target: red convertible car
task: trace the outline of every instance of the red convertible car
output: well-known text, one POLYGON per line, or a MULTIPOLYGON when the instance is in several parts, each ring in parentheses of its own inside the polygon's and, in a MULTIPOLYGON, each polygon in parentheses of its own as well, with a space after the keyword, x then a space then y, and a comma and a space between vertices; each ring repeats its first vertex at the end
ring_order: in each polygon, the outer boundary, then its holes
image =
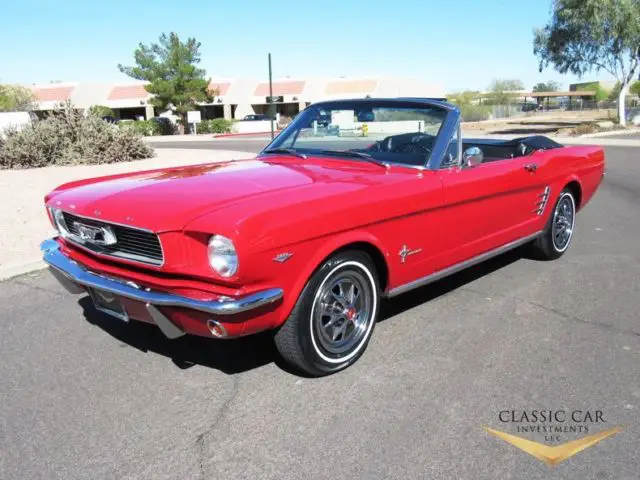
POLYGON ((72 293, 88 293, 97 309, 123 321, 135 320, 156 324, 169 339, 189 334, 220 338, 234 338, 272 329, 277 350, 294 367, 311 375, 323 375, 343 369, 358 360, 371 337, 382 300, 422 286, 526 243, 540 259, 557 259, 567 250, 573 237, 576 213, 590 201, 605 172, 603 149, 589 146, 567 147, 539 135, 507 141, 462 139, 458 108, 429 98, 331 100, 309 106, 254 159, 163 169, 84 180, 62 185, 45 197, 47 212, 59 235, 42 243, 44 258, 59 281, 72 293))

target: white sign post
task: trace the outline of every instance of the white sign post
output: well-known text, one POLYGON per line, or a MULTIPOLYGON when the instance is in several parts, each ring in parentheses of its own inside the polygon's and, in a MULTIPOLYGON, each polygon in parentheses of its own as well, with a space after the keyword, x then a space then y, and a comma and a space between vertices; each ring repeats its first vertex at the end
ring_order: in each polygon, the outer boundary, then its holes
POLYGON ((197 134, 197 129, 196 124, 200 122, 201 122, 201 112, 199 111, 188 111, 187 114, 187 122, 190 123, 194 124, 194 134, 197 134))

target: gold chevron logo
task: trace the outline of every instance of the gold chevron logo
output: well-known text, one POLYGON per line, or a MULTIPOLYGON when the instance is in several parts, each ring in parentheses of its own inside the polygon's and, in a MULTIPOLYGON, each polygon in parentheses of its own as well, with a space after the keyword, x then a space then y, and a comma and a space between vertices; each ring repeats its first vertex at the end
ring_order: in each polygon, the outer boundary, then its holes
POLYGON ((483 427, 488 433, 497 437, 546 463, 549 466, 554 466, 584 450, 621 431, 622 427, 618 426, 608 430, 559 445, 555 446, 550 446, 496 430, 487 427, 483 427))

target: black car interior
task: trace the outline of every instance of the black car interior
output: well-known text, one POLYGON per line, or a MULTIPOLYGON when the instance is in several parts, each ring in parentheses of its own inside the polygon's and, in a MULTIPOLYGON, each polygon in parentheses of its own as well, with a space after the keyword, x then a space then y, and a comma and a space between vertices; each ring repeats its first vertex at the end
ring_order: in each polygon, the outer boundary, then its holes
MULTIPOLYGON (((376 159, 415 165, 423 165, 432 151, 436 136, 420 132, 415 132, 389 136, 377 142, 368 148, 361 151, 383 153, 383 155, 375 155, 376 159)), ((475 146, 482 150, 484 157, 483 163, 521 157, 530 155, 539 150, 553 149, 562 147, 562 145, 544 136, 531 136, 508 140, 476 139, 463 139, 463 151, 475 146)))
POLYGON ((528 156, 539 150, 545 150, 558 148, 562 147, 562 145, 544 136, 530 136, 508 140, 474 139, 463 139, 463 151, 472 147, 477 147, 482 150, 484 157, 483 163, 528 156))

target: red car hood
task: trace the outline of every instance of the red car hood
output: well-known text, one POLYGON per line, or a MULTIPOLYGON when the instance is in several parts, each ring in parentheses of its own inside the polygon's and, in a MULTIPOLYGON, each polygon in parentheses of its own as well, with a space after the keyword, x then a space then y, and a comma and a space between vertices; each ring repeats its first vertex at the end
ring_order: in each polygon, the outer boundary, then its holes
POLYGON ((158 232, 179 230, 190 221, 206 213, 239 202, 248 197, 255 199, 262 194, 299 188, 307 192, 311 184, 324 184, 338 180, 345 182, 357 175, 361 177, 365 170, 369 176, 378 172, 384 174, 377 166, 353 161, 344 162, 334 159, 315 164, 307 160, 301 164, 287 158, 275 157, 268 161, 248 160, 174 168, 132 174, 109 179, 95 179, 59 187, 48 198, 48 205, 55 206, 77 215, 144 228, 158 232))

